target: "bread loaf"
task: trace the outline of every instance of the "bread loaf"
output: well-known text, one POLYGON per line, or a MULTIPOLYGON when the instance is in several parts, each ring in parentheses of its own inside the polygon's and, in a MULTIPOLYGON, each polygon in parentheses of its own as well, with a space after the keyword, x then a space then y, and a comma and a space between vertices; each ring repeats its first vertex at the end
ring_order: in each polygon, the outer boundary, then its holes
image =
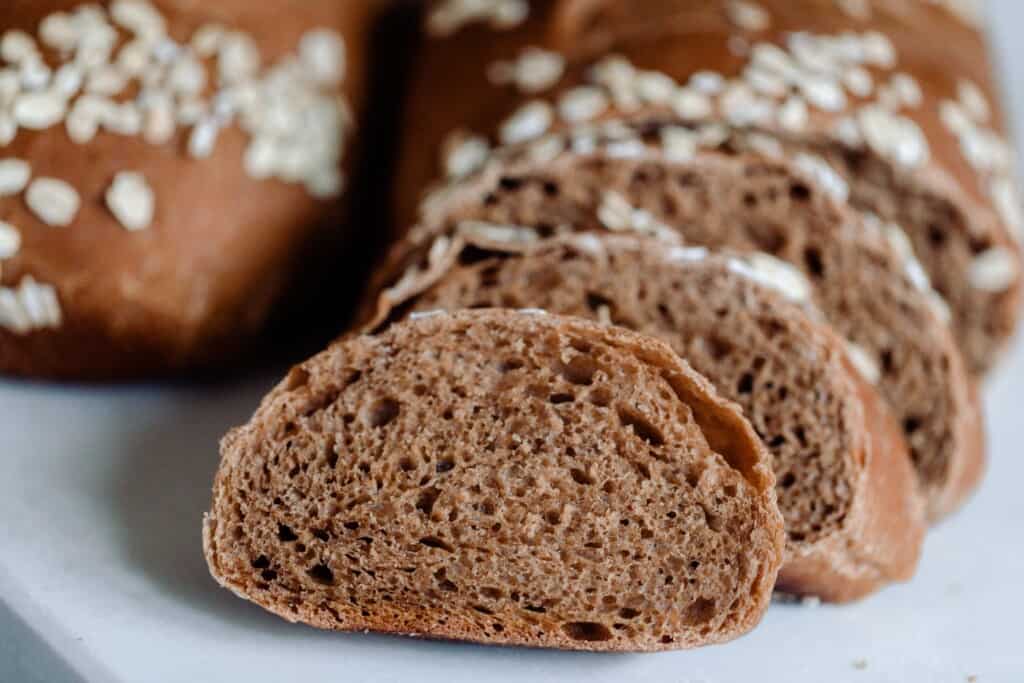
POLYGON ((250 344, 292 278, 301 248, 325 225, 336 231, 357 113, 363 101, 366 44, 375 2, 273 2, 166 0, 114 0, 98 4, 60 0, 15 0, 6 2, 0 24, 3 46, 0 65, 0 264, 0 372, 44 377, 100 379, 166 373, 222 362, 250 344))
POLYGON ((420 315, 427 311, 531 305, 556 313, 594 319, 660 338, 714 383, 720 394, 738 403, 772 454, 780 507, 786 523, 788 554, 777 585, 787 592, 835 601, 856 600, 892 580, 907 580, 913 575, 925 530, 923 508, 902 435, 863 373, 871 375, 875 369, 854 370, 864 351, 846 346, 806 304, 810 286, 798 273, 761 254, 750 258, 717 256, 702 248, 672 247, 654 239, 622 235, 583 234, 545 242, 531 239, 529 228, 517 228, 518 240, 501 241, 502 229, 492 226, 489 234, 478 226, 455 242, 440 267, 409 287, 408 301, 382 301, 381 320, 420 315))
POLYGON ((431 199, 424 221, 394 253, 384 297, 399 298, 424 269, 434 269, 447 244, 480 223, 533 227, 542 238, 577 232, 632 232, 680 240, 688 245, 730 249, 742 253, 765 252, 798 268, 811 283, 811 298, 842 337, 858 347, 905 434, 921 482, 929 500, 929 517, 936 520, 956 509, 979 482, 984 459, 983 430, 974 382, 969 377, 934 296, 914 283, 914 261, 907 261, 889 242, 884 227, 866 221, 832 196, 823 184, 786 159, 702 149, 688 160, 673 161, 671 140, 663 127, 649 125, 631 129, 628 143, 638 149, 635 158, 620 158, 615 151, 624 138, 593 137, 593 150, 587 154, 574 152, 569 141, 555 158, 536 164, 530 143, 498 155, 479 172, 431 199))
MULTIPOLYGON (((568 128, 585 129, 621 120, 712 125, 694 139, 689 125, 673 134, 675 153, 684 157, 699 145, 734 144, 723 128, 744 130, 760 153, 794 159, 828 180, 830 189, 859 209, 893 228, 902 248, 919 263, 918 278, 933 285, 950 308, 956 334, 973 373, 989 370, 1014 331, 1020 307, 1021 261, 1017 237, 1023 220, 983 34, 965 21, 962 3, 905 0, 846 3, 829 0, 734 0, 633 2, 622 0, 540 0, 521 4, 517 20, 496 21, 486 11, 456 12, 457 1, 433 3, 427 15, 427 31, 408 108, 404 159, 398 184, 401 230, 415 224, 421 194, 440 174, 455 178, 482 165, 493 147, 532 139, 542 160, 554 149, 544 143, 545 133, 568 128)), ((616 148, 619 155, 632 153, 628 140, 616 148)), ((587 136, 581 136, 577 149, 587 150, 587 136)), ((504 2, 474 3, 505 8, 504 2)))
POLYGON ((225 438, 212 509, 204 525, 205 551, 213 575, 222 585, 289 620, 337 630, 365 630, 496 643, 589 650, 658 650, 691 647, 731 639, 752 628, 766 608, 781 560, 784 540, 768 455, 737 406, 720 399, 709 384, 662 343, 634 333, 540 313, 499 311, 420 316, 375 336, 350 337, 297 368, 265 400, 250 423, 225 438))

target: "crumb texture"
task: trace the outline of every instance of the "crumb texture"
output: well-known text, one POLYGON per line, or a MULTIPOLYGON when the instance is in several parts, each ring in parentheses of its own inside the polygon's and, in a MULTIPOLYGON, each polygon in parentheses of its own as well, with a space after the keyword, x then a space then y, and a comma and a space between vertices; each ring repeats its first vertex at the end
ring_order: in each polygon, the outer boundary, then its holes
MULTIPOLYGON (((648 232, 652 229, 675 233, 685 244, 771 255, 800 269, 813 284, 813 300, 840 335, 865 351, 867 361, 878 368, 878 388, 903 428, 921 483, 932 498, 932 517, 939 517, 955 509, 973 486, 973 472, 981 459, 981 429, 971 397, 971 382, 947 325, 937 312, 934 295, 915 284, 910 268, 879 228, 841 204, 784 159, 768 159, 726 151, 704 153, 686 164, 654 158, 632 159, 568 155, 546 166, 515 160, 500 174, 484 174, 452 193, 445 203, 433 206, 432 220, 422 226, 414 240, 437 234, 455 234, 466 221, 532 226, 542 239, 570 232, 648 232), (631 214, 631 218, 620 223, 617 216, 631 214)), ((502 305, 533 305, 513 297, 502 305)))
POLYGON ((598 242, 569 240, 527 253, 470 252, 473 261, 457 265, 405 310, 423 311, 532 305, 559 314, 601 320, 662 339, 716 386, 722 395, 739 404, 772 454, 780 505, 790 543, 800 549, 842 529, 859 485, 862 464, 857 461, 864 439, 857 433, 859 400, 843 366, 841 351, 800 308, 731 269, 726 258, 710 258, 694 263, 672 262, 659 242, 625 237, 606 237, 598 242), (582 248, 592 244, 601 245, 598 253, 582 248))
POLYGON ((498 312, 431 315, 394 326, 380 336, 351 338, 297 369, 269 396, 252 422, 226 438, 206 540, 212 572, 226 586, 287 618, 341 630, 364 629, 499 643, 609 650, 652 650, 695 646, 734 637, 752 627, 765 607, 781 557, 781 523, 774 505, 766 455, 736 409, 720 400, 665 347, 627 333, 551 316, 498 312))

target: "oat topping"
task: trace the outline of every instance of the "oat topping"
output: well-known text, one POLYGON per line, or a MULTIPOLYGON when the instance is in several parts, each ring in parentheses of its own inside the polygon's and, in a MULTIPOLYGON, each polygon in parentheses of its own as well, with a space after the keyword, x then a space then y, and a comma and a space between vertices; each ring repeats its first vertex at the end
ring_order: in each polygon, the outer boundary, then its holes
POLYGON ((870 71, 861 66, 854 66, 849 68, 843 73, 842 78, 843 84, 850 93, 860 98, 867 98, 871 96, 875 86, 873 77, 870 71))
POLYGON ((898 165, 910 168, 918 168, 929 161, 930 151, 926 137, 918 125, 912 120, 894 113, 878 105, 861 108, 857 117, 861 133, 867 145, 880 156, 898 165))
POLYGON ((558 110, 562 120, 571 123, 579 123, 593 120, 605 112, 611 104, 603 89, 590 86, 581 86, 568 91, 560 98, 558 110))
POLYGON ((850 194, 849 186, 846 180, 837 172, 821 157, 806 153, 799 153, 794 159, 795 165, 802 171, 810 176, 814 181, 839 202, 846 202, 850 194))
POLYGON ((43 91, 41 92, 23 92, 15 99, 13 107, 13 117, 18 126, 31 130, 43 130, 53 126, 60 122, 66 114, 67 106, 66 102, 58 93, 51 91, 43 91))
MULTIPOLYGON (((679 84, 663 73, 641 70, 619 55, 611 55, 597 62, 588 72, 588 82, 562 95, 554 112, 542 100, 531 102, 507 119, 499 131, 502 144, 513 144, 538 137, 552 128, 557 121, 575 126, 598 118, 613 106, 626 115, 645 107, 667 108, 686 121, 707 119, 719 114, 729 126, 774 128, 789 132, 803 132, 811 122, 813 109, 831 114, 850 110, 853 115, 844 117, 837 134, 844 143, 869 146, 877 153, 898 164, 914 169, 926 163, 930 156, 927 140, 916 122, 898 111, 921 106, 923 96, 918 82, 906 73, 894 73, 884 85, 875 89, 875 79, 869 68, 890 69, 896 64, 896 52, 889 38, 875 31, 834 36, 805 33, 789 34, 783 46, 763 42, 752 46, 749 63, 736 80, 711 71, 694 73, 686 84, 679 84), (855 105, 852 97, 868 101, 855 105)), ((573 148, 584 154, 594 146, 585 136, 574 139, 573 148)), ((615 146, 613 151, 628 151, 631 157, 641 152, 636 143, 615 146)), ((506 80, 519 69, 504 65, 506 80)), ((743 6, 757 7, 752 3, 738 3, 743 6)), ((685 156, 684 147, 674 148, 685 156)))
POLYGON ((711 99, 696 88, 688 87, 682 87, 673 96, 670 104, 674 112, 683 119, 688 121, 704 119, 710 116, 713 110, 711 99))
MULTIPOLYGON (((17 29, 0 35, 0 145, 10 144, 21 130, 43 131, 62 126, 73 143, 86 145, 102 133, 140 137, 152 145, 174 144, 181 132, 188 155, 199 161, 215 153, 218 136, 229 127, 239 127, 249 138, 243 167, 250 176, 303 185, 314 198, 336 198, 345 184, 339 167, 353 120, 347 104, 336 92, 346 76, 345 40, 333 30, 315 29, 303 35, 294 54, 266 66, 254 38, 246 33, 211 24, 202 26, 182 45, 168 37, 165 15, 147 0, 113 0, 107 9, 90 3, 46 16, 39 25, 38 38, 17 29)), ((1 159, 0 164, 0 197, 22 194, 31 212, 48 226, 71 226, 82 204, 78 191, 64 180, 31 177, 30 165, 19 159, 1 159)), ((60 325, 61 317, 55 289, 26 277, 16 289, 0 288, 0 326, 21 333, 60 325)), ((119 172, 105 195, 108 209, 126 230, 142 230, 152 223, 156 199, 153 188, 137 172, 119 172)), ((0 260, 15 255, 21 244, 21 233, 8 223, 0 223, 0 260)))
POLYGON ((479 22, 486 22, 496 29, 505 29, 517 27, 529 17, 529 5, 527 0, 439 0, 433 7, 427 17, 427 31, 435 37, 444 37, 452 35, 468 24, 479 22))
POLYGON ((337 195, 344 187, 339 168, 352 116, 336 92, 345 75, 345 44, 342 36, 328 29, 313 29, 302 37, 295 54, 265 67, 253 36, 214 25, 201 26, 184 45, 169 38, 165 17, 147 0, 115 0, 108 13, 98 6, 84 4, 73 11, 51 14, 40 23, 39 40, 56 53, 61 62, 52 68, 44 62, 33 37, 21 31, 7 31, 0 40, 0 57, 10 65, 0 70, 0 106, 0 139, 6 145, 17 135, 18 129, 45 130, 62 124, 73 143, 88 144, 102 131, 123 136, 141 136, 152 145, 171 144, 180 128, 185 129, 188 155, 199 160, 213 155, 221 131, 238 125, 251 139, 245 167, 257 179, 270 178, 304 185, 312 195, 325 198, 337 195), (115 26, 130 35, 123 42, 115 26))
POLYGON ((1012 149, 1007 140, 986 125, 991 116, 991 105, 981 88, 971 81, 960 80, 957 87, 957 100, 943 100, 938 107, 942 123, 949 132, 958 139, 963 156, 974 170, 980 174, 994 206, 1015 237, 1020 237, 1024 219, 1022 215, 1022 204, 1015 178, 1012 149))
POLYGON ((37 330, 54 329, 60 327, 62 320, 62 313, 56 290, 53 286, 38 283, 30 276, 25 276, 17 287, 0 287, 0 329, 5 329, 16 334, 26 334, 37 330))
POLYGON ((488 243, 525 244, 530 244, 539 241, 539 235, 533 228, 513 225, 505 225, 481 221, 461 221, 456 228, 457 234, 466 237, 488 243))
POLYGON ((11 258, 19 252, 21 244, 21 236, 19 231, 12 225, 4 221, 0 221, 0 260, 11 258))
POLYGON ((880 366, 865 348, 853 342, 846 340, 846 349, 847 355, 852 364, 866 381, 872 384, 877 384, 880 382, 882 375, 880 366))
POLYGON ((597 216, 602 225, 609 230, 615 232, 623 232, 634 231, 641 234, 649 235, 668 242, 676 243, 680 240, 678 232, 658 221, 649 211, 634 208, 619 192, 608 191, 604 194, 597 216))
POLYGON ((409 315, 409 320, 414 321, 426 319, 446 314, 446 311, 442 309, 418 312, 414 312, 409 315))
POLYGON ((686 247, 674 246, 665 251, 665 261, 672 263, 695 263, 703 261, 709 257, 710 251, 704 247, 686 247))
POLYGON ((502 61, 492 64, 488 70, 488 79, 496 85, 514 85, 525 94, 537 94, 554 86, 563 76, 567 61, 558 53, 535 47, 528 47, 515 61, 509 62, 502 61))
POLYGON ((788 98, 780 107, 778 113, 778 122, 780 127, 786 131, 796 133, 803 131, 809 123, 809 109, 805 100, 796 94, 788 98))
POLYGON ((672 162, 683 163, 690 161, 696 156, 699 146, 698 134, 691 129, 678 126, 666 126, 660 130, 661 144, 666 158, 672 162))
POLYGON ((554 120, 553 108, 546 102, 538 100, 526 104, 515 113, 501 126, 500 135, 502 144, 514 144, 527 141, 539 137, 549 130, 554 120))
POLYGON ((978 290, 995 293, 1001 293, 1010 289, 1020 276, 1017 258, 1010 250, 997 247, 980 254, 971 265, 969 273, 969 280, 972 287, 978 290))
POLYGON ((527 151, 529 156, 535 163, 544 164, 552 162, 566 150, 566 143, 562 137, 555 135, 547 135, 529 144, 527 151))
POLYGON ((80 196, 73 186, 66 182, 55 178, 40 177, 33 180, 30 184, 25 194, 25 201, 29 208, 40 220, 48 225, 56 227, 67 227, 72 223, 79 210, 81 203, 80 196))
POLYGON ((997 210, 1010 227, 1011 233, 1018 239, 1024 238, 1024 200, 1021 196, 1017 185, 1012 178, 1004 176, 993 179, 990 184, 990 192, 997 210))
POLYGON ((729 260, 729 268, 734 272, 780 292, 792 301, 803 303, 811 300, 812 287, 806 276, 790 264, 764 253, 754 253, 742 258, 734 258, 729 260))
MULTIPOLYGON (((564 127, 571 129, 562 139, 576 155, 602 153, 610 157, 635 158, 654 152, 681 163, 693 158, 701 148, 714 148, 730 136, 729 127, 764 129, 768 134, 752 131, 746 141, 748 148, 771 157, 782 154, 782 146, 773 133, 801 134, 814 126, 850 148, 866 148, 895 165, 911 170, 921 169, 933 159, 929 142, 914 113, 928 105, 920 83, 912 74, 899 70, 899 56, 891 39, 880 32, 850 30, 833 35, 800 32, 785 34, 776 42, 758 41, 754 34, 771 28, 771 15, 756 2, 735 1, 726 4, 730 21, 744 32, 745 49, 736 51, 747 63, 734 78, 712 71, 696 72, 683 84, 663 73, 640 69, 618 54, 607 56, 590 67, 584 83, 560 95, 553 106, 541 100, 530 101, 500 127, 499 144, 508 145, 538 140, 538 160, 551 161, 564 151, 565 144, 548 134, 564 127), (660 145, 634 135, 614 139, 605 131, 593 131, 591 124, 608 114, 627 116, 649 109, 669 111, 688 124, 718 118, 720 125, 696 128, 659 126, 660 145)), ((938 105, 943 124, 959 139, 965 160, 982 175, 982 184, 1005 222, 1017 233, 1024 227, 1024 212, 1013 176, 1011 149, 1001 136, 986 126, 992 117, 992 106, 978 84, 964 80, 956 84, 956 97, 938 105)), ((847 200, 850 191, 846 180, 820 158, 803 155, 794 161, 836 199, 847 200)), ((839 10, 857 20, 869 20, 875 6, 871 0, 835 0, 839 10)), ((494 80, 519 84, 522 58, 495 69, 494 80)), ((929 0, 959 14, 976 14, 978 3, 953 0, 929 0)), ((909 276, 936 298, 916 258, 907 258, 909 276)), ((604 216, 616 225, 628 224, 625 211, 614 200, 604 216)), ((472 168, 481 169, 500 148, 491 149, 485 159, 482 146, 476 146, 472 168)), ((472 20, 486 18, 485 0, 453 4, 474 8, 472 20)), ((936 309, 945 317, 949 306, 937 300, 936 309)))
POLYGON ((18 195, 25 189, 31 177, 31 168, 28 162, 20 159, 9 158, 0 160, 0 197, 18 195))
POLYGON ((142 174, 131 172, 121 172, 115 177, 113 182, 107 191, 105 197, 108 208, 126 230, 135 231, 144 229, 150 226, 153 220, 155 208, 155 197, 152 189, 142 174))
POLYGON ((445 167, 446 172, 449 177, 455 179, 466 177, 479 169, 488 159, 490 152, 490 146, 485 138, 469 134, 464 131, 455 131, 444 145, 446 158, 445 167))
POLYGON ((743 0, 732 0, 727 7, 731 21, 742 30, 756 32, 767 30, 771 25, 771 16, 765 9, 755 2, 743 0))
POLYGON ((885 223, 874 213, 866 212, 862 214, 865 227, 883 237, 903 264, 906 277, 914 286, 926 296, 933 311, 942 321, 948 324, 952 319, 952 312, 948 303, 932 286, 930 278, 916 255, 911 241, 902 226, 891 222, 885 223))

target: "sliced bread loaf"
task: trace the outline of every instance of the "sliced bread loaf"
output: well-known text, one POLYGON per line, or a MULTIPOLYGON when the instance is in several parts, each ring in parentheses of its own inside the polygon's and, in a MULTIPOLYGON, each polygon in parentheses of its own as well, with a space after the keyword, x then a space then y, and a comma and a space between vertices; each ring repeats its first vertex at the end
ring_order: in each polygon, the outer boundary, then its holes
MULTIPOLYGON (((428 26, 407 111, 408 127, 397 198, 403 230, 414 224, 421 192, 441 174, 455 177, 480 165, 491 147, 541 138, 547 132, 614 119, 652 116, 685 123, 710 123, 769 136, 778 153, 813 164, 839 180, 852 205, 906 231, 905 242, 950 308, 957 338, 974 373, 990 369, 1013 333, 1020 313, 1022 270, 1018 241, 1024 221, 1005 127, 984 34, 936 3, 908 0, 848 3, 825 0, 691 1, 557 0, 532 3, 520 22, 465 21, 453 32, 428 26)), ((684 154, 692 142, 677 134, 677 148, 684 154)))
MULTIPOLYGON (((890 581, 912 578, 925 530, 923 507, 902 435, 875 391, 854 367, 863 362, 863 349, 847 347, 807 305, 811 289, 800 273, 762 254, 749 258, 716 256, 701 248, 672 247, 654 239, 620 235, 583 234, 534 244, 527 238, 501 244, 494 229, 488 242, 478 231, 455 242, 444 264, 411 287, 408 302, 383 302, 382 319, 421 314, 431 310, 535 305, 554 313, 589 318, 633 329, 666 341, 699 372, 711 380, 722 395, 738 403, 772 454, 779 501, 788 537, 786 560, 777 587, 787 592, 840 602, 860 598, 890 581)), ((870 365, 861 372, 873 375, 870 365)))
POLYGON ((661 342, 627 331, 538 313, 501 311, 432 315, 395 325, 379 335, 348 338, 296 369, 265 400, 251 422, 224 439, 212 510, 204 522, 204 547, 212 574, 223 586, 289 620, 345 631, 367 630, 493 643, 589 650, 657 650, 698 646, 734 638, 750 629, 765 611, 782 557, 784 539, 769 456, 737 406, 719 398, 714 389, 661 342))
POLYGON ((618 124, 602 135, 587 131, 587 152, 574 150, 576 133, 553 137, 557 154, 539 161, 528 144, 494 157, 480 172, 452 186, 428 202, 424 221, 396 251, 388 276, 406 273, 384 296, 401 295, 410 279, 467 229, 476 229, 480 222, 532 226, 541 237, 579 232, 630 232, 679 239, 691 245, 730 249, 743 253, 765 252, 798 267, 812 283, 812 298, 841 336, 862 348, 880 392, 892 408, 905 433, 920 480, 929 500, 930 517, 935 520, 957 508, 979 481, 984 457, 982 429, 975 389, 942 314, 941 302, 920 278, 920 265, 895 248, 885 227, 865 220, 827 190, 827 183, 786 158, 769 158, 717 148, 697 151, 687 160, 675 160, 672 134, 678 126, 651 123, 635 126, 618 124), (623 144, 631 153, 623 158, 623 144))

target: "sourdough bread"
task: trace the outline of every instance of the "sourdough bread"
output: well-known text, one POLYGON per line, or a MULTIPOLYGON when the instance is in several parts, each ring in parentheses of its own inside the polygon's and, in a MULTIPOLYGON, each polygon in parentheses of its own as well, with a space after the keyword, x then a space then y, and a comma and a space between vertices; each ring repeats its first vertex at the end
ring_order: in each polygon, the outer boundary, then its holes
POLYGON ((344 631, 366 630, 493 643, 589 650, 658 650, 699 646, 734 638, 754 626, 767 606, 782 556, 784 538, 768 455, 738 407, 719 398, 712 387, 662 343, 634 333, 535 312, 496 311, 419 316, 376 335, 347 338, 296 369, 265 400, 250 423, 225 438, 212 509, 204 524, 204 544, 211 572, 222 585, 286 619, 344 631))
MULTIPOLYGON (((809 305, 810 284, 798 273, 762 254, 748 258, 713 255, 703 248, 672 247, 651 238, 617 235, 582 234, 545 242, 526 239, 501 243, 476 231, 453 244, 445 265, 412 285, 408 301, 382 301, 380 322, 435 310, 535 306, 555 313, 588 318, 627 328, 664 340, 699 372, 709 378, 723 396, 738 403, 772 454, 780 507, 787 526, 787 557, 777 584, 782 591, 840 602, 860 598, 890 581, 912 578, 925 530, 922 501, 901 433, 871 385, 877 367, 861 367, 864 351, 839 339, 809 305)), ((519 227, 521 238, 530 231, 519 227)))

